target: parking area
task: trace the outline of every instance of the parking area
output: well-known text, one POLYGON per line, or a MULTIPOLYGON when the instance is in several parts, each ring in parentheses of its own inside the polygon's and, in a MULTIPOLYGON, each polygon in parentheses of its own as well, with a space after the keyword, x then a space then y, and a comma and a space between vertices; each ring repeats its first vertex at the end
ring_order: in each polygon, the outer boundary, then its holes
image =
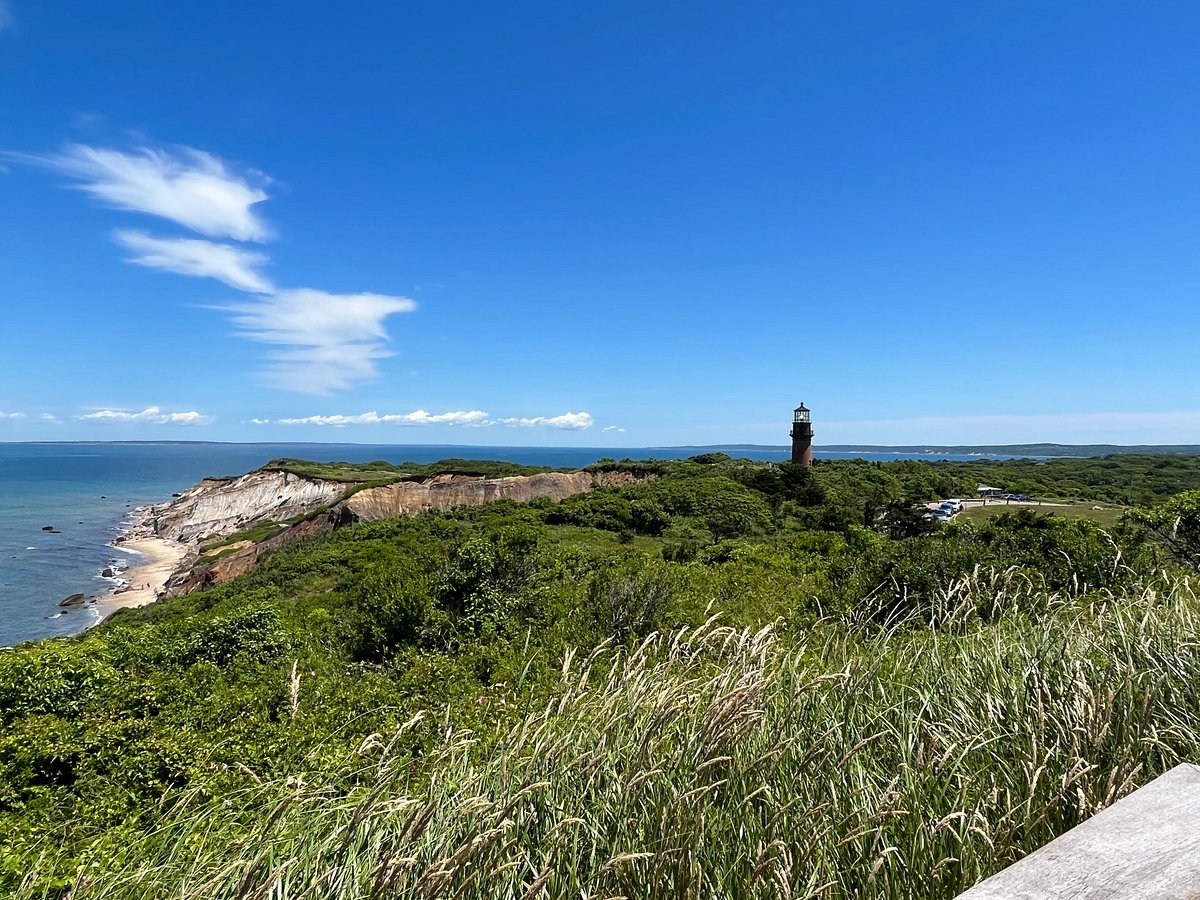
POLYGON ((1063 516, 1077 516, 1090 519, 1105 527, 1114 526, 1125 510, 1124 506, 1094 502, 1045 501, 1029 498, 1020 500, 995 498, 969 498, 953 501, 959 505, 953 512, 943 506, 949 500, 929 501, 926 506, 932 516, 942 521, 952 521, 961 518, 973 522, 983 522, 997 515, 1023 507, 1063 516))
POLYGON ((1009 508, 1022 506, 1054 509, 1066 509, 1073 504, 1037 500, 1021 494, 979 498, 953 498, 928 502, 926 506, 938 519, 949 520, 974 510, 992 509, 999 511, 1009 508))

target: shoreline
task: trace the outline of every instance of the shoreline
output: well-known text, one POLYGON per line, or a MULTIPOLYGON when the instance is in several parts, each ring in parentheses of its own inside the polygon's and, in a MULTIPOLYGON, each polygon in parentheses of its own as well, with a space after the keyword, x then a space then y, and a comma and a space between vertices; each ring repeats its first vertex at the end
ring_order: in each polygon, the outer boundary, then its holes
POLYGON ((146 526, 155 509, 155 504, 136 509, 136 519, 109 544, 117 551, 136 555, 130 566, 119 574, 124 583, 97 597, 88 606, 96 618, 78 632, 82 633, 104 622, 120 609, 141 607, 159 600, 168 581, 191 549, 183 544, 160 537, 146 526))
POLYGON ((155 602, 160 598, 166 583, 187 554, 189 549, 178 543, 154 536, 146 536, 126 540, 114 545, 120 551, 137 553, 142 558, 121 574, 128 584, 117 588, 110 593, 96 598, 91 606, 97 616, 96 620, 87 627, 93 627, 106 620, 119 609, 140 607, 155 602))

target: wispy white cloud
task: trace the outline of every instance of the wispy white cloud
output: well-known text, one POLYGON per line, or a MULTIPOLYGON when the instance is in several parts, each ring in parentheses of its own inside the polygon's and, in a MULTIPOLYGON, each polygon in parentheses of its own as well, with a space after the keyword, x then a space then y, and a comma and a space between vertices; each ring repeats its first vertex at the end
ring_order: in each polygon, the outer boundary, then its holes
MULTIPOLYGON (((391 356, 385 320, 393 314, 415 310, 417 304, 407 297, 370 293, 335 293, 309 288, 278 288, 259 270, 270 261, 265 254, 229 243, 191 238, 157 236, 138 230, 116 230, 113 238, 130 253, 127 260, 133 264, 189 276, 214 278, 255 298, 218 307, 228 313, 239 337, 272 346, 262 373, 264 382, 277 388, 324 395, 379 377, 378 360, 391 356)), ((253 208, 267 198, 265 175, 240 172, 210 153, 192 148, 117 150, 74 143, 55 155, 9 157, 56 170, 77 180, 76 186, 109 206, 166 218, 208 237, 265 242, 271 233, 253 208)))
POLYGON ((77 180, 76 187, 108 206, 165 218, 206 236, 231 238, 244 241, 263 241, 270 237, 270 230, 252 208, 269 197, 260 184, 267 180, 259 174, 238 174, 219 158, 204 151, 186 147, 171 151, 151 148, 141 148, 130 152, 71 143, 59 153, 46 156, 25 156, 20 158, 49 167, 77 180))
POLYGON ((306 393, 326 394, 378 377, 377 360, 392 355, 386 346, 388 335, 383 321, 393 314, 415 310, 417 304, 409 298, 371 293, 337 294, 311 289, 283 290, 250 303, 234 304, 227 307, 239 334, 252 340, 285 348, 270 354, 270 364, 264 372, 265 380, 272 385, 306 393))
POLYGON ((22 419, 26 417, 26 414, 22 412, 8 412, 0 411, 0 420, 11 420, 22 419))
POLYGON ((269 261, 264 254, 232 245, 199 239, 175 238, 159 238, 136 230, 119 230, 114 233, 114 239, 133 254, 127 260, 135 264, 185 275, 214 278, 241 291, 265 294, 274 291, 274 285, 255 270, 269 261))
POLYGON ((300 418, 264 419, 251 419, 253 424, 309 425, 342 427, 352 425, 376 425, 387 424, 403 426, 468 425, 478 424, 486 419, 487 413, 479 410, 465 411, 452 411, 433 414, 419 408, 418 410, 404 414, 379 414, 373 411, 355 415, 314 415, 300 418))
POLYGON ((623 433, 627 430, 625 428, 614 425, 610 425, 603 428, 601 433, 615 432, 619 433, 623 433))
POLYGON ((513 417, 490 420, 484 424, 512 427, 548 427, 566 429, 586 429, 592 427, 594 423, 593 417, 588 412, 567 412, 561 415, 550 417, 543 416, 531 417, 513 417))
POLYGON ((60 423, 60 419, 54 413, 42 413, 39 418, 44 422, 56 424, 60 423))
POLYGON ((213 417, 194 411, 165 412, 156 406, 150 406, 138 412, 132 412, 125 410, 103 409, 78 416, 79 420, 106 423, 138 423, 160 425, 202 425, 213 421, 213 417))

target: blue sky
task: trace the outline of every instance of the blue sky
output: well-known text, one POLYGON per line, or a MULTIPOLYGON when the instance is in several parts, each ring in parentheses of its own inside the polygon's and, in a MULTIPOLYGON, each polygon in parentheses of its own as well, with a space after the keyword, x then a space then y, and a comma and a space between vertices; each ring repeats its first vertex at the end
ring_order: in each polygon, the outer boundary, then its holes
POLYGON ((806 401, 820 442, 1200 442, 1200 309, 1200 53, 1200 7, 1193 2, 763 3, 282 3, 133 4, 0 0, 0 409, 0 440, 179 439, 625 446, 736 442, 785 444, 791 407, 806 401))

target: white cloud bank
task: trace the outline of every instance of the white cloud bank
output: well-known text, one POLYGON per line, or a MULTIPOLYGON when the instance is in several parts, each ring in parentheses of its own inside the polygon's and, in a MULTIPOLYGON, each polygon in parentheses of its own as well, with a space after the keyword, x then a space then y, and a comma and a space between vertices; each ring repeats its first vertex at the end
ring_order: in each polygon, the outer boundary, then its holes
POLYGON ((110 409, 103 409, 78 416, 79 420, 106 423, 129 424, 137 423, 159 425, 201 425, 210 423, 214 418, 195 411, 163 412, 160 407, 150 406, 138 412, 110 409))
MULTIPOLYGON (((372 293, 333 293, 310 288, 280 289, 258 270, 270 261, 263 252, 213 240, 155 236, 139 230, 115 230, 113 239, 130 253, 126 260, 137 265, 188 276, 212 278, 255 297, 252 301, 224 305, 241 337, 272 346, 262 380, 281 389, 323 395, 379 377, 377 361, 390 355, 385 320, 393 314, 415 310, 417 304, 409 298, 372 293)), ((241 172, 212 154, 192 148, 118 150, 73 144, 56 154, 44 156, 8 155, 13 159, 44 166, 74 179, 74 186, 111 208, 161 217, 210 238, 265 242, 272 232, 253 207, 269 198, 264 186, 270 181, 261 173, 241 172)))
POLYGON ((519 418, 514 417, 491 419, 486 412, 479 410, 455 411, 433 414, 421 409, 403 414, 382 414, 372 411, 354 415, 314 415, 305 417, 272 419, 257 418, 250 420, 253 425, 308 425, 342 427, 354 425, 387 425, 412 426, 455 425, 485 427, 544 427, 566 429, 584 429, 592 427, 594 420, 588 412, 568 412, 558 416, 519 418))
POLYGON ((513 427, 549 427, 565 429, 586 429, 592 427, 594 423, 592 416, 586 412, 567 412, 561 415, 552 417, 541 416, 525 418, 507 418, 492 420, 487 424, 492 424, 513 427))
POLYGON ((334 426, 390 424, 406 426, 455 425, 467 425, 478 424, 487 417, 487 413, 479 410, 467 411, 454 411, 432 414, 424 410, 419 409, 413 412, 405 414, 387 414, 381 415, 373 411, 355 415, 316 415, 299 418, 286 418, 275 420, 251 420, 258 424, 304 425, 334 426))

